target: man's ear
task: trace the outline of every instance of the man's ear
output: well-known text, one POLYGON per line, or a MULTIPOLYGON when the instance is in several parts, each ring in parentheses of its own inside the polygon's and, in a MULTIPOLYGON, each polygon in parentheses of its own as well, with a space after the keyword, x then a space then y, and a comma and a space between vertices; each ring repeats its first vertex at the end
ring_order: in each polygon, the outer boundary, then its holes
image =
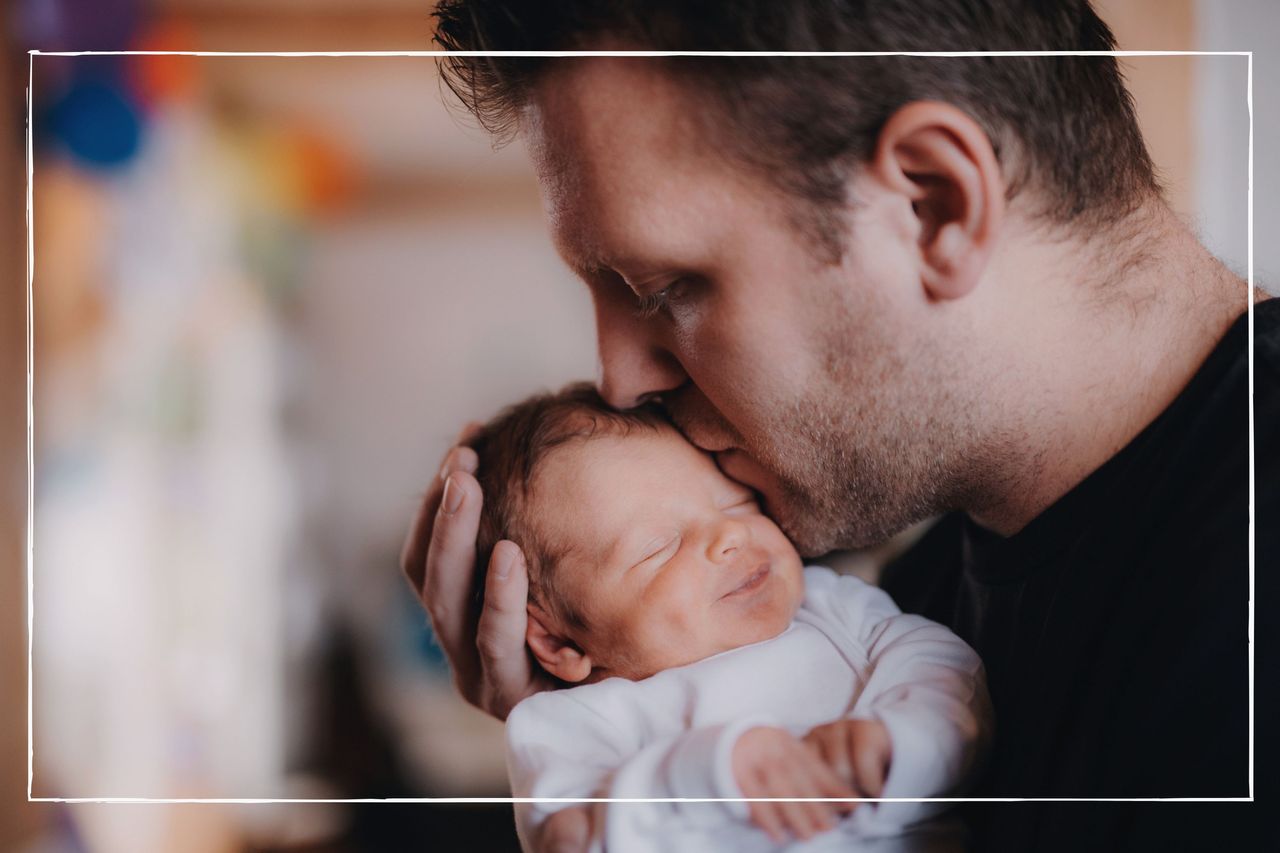
POLYGON ((535 658, 548 673, 564 681, 574 683, 583 681, 590 675, 593 665, 591 659, 578 645, 558 631, 548 626, 553 622, 544 611, 531 602, 528 609, 526 641, 535 658))
POLYGON ((917 223, 922 282, 930 298, 941 300, 963 297, 976 286, 992 252, 1004 213, 1005 182, 990 139, 978 124, 961 110, 945 103, 924 101, 909 103, 892 115, 881 131, 871 166, 872 173, 889 187, 909 197, 917 223))

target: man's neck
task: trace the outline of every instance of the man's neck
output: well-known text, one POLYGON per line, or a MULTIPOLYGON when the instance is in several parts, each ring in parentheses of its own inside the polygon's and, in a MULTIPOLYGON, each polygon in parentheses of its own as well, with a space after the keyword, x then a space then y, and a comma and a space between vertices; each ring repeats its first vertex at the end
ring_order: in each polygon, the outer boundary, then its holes
POLYGON ((1068 240, 1029 242, 1005 256, 1002 298, 1012 301, 1013 331, 999 343, 1020 366, 1001 387, 1003 410, 1014 414, 1015 431, 1002 442, 1003 458, 991 467, 996 476, 971 495, 966 507, 976 522, 1006 536, 1018 531, 1122 449, 1174 401, 1248 303, 1247 284, 1217 261, 1162 203, 1129 220, 1130 238, 1104 246, 1068 240), (1028 269, 1054 271, 1034 278, 1007 274, 1028 269))

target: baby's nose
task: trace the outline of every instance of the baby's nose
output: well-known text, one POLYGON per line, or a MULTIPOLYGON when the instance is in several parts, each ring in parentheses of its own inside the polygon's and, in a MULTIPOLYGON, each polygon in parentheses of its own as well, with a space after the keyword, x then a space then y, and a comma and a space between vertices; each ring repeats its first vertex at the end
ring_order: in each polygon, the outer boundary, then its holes
POLYGON ((726 519, 719 524, 711 538, 708 553, 710 559, 717 562, 721 561, 730 556, 743 545, 747 537, 747 527, 738 519, 726 519))

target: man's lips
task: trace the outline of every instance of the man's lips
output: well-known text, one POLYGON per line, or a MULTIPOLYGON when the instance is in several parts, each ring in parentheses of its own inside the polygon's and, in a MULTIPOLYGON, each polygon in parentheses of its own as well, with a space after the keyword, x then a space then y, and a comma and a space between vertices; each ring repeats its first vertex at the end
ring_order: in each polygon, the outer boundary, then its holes
POLYGON ((771 573, 770 562, 766 561, 757 565, 738 583, 721 597, 725 599, 734 597, 751 595, 763 587, 771 573))
POLYGON ((705 452, 716 454, 737 449, 728 439, 714 437, 702 434, 699 430, 692 429, 684 433, 687 439, 697 447, 705 452))
POLYGON ((761 483, 750 475, 756 472, 756 466, 752 464, 753 460, 744 452, 737 448, 731 448, 713 453, 717 465, 726 476, 758 491, 760 490, 761 483))

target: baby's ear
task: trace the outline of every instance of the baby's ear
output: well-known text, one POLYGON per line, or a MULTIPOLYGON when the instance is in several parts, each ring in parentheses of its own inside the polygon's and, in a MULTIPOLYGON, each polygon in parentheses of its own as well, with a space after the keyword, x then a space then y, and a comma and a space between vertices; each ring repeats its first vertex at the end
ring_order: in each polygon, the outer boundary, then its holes
POLYGON ((531 602, 528 607, 528 622, 526 641, 535 658, 548 673, 566 682, 576 683, 585 680, 592 671, 592 663, 590 657, 570 639, 548 625, 553 622, 542 609, 531 602))

